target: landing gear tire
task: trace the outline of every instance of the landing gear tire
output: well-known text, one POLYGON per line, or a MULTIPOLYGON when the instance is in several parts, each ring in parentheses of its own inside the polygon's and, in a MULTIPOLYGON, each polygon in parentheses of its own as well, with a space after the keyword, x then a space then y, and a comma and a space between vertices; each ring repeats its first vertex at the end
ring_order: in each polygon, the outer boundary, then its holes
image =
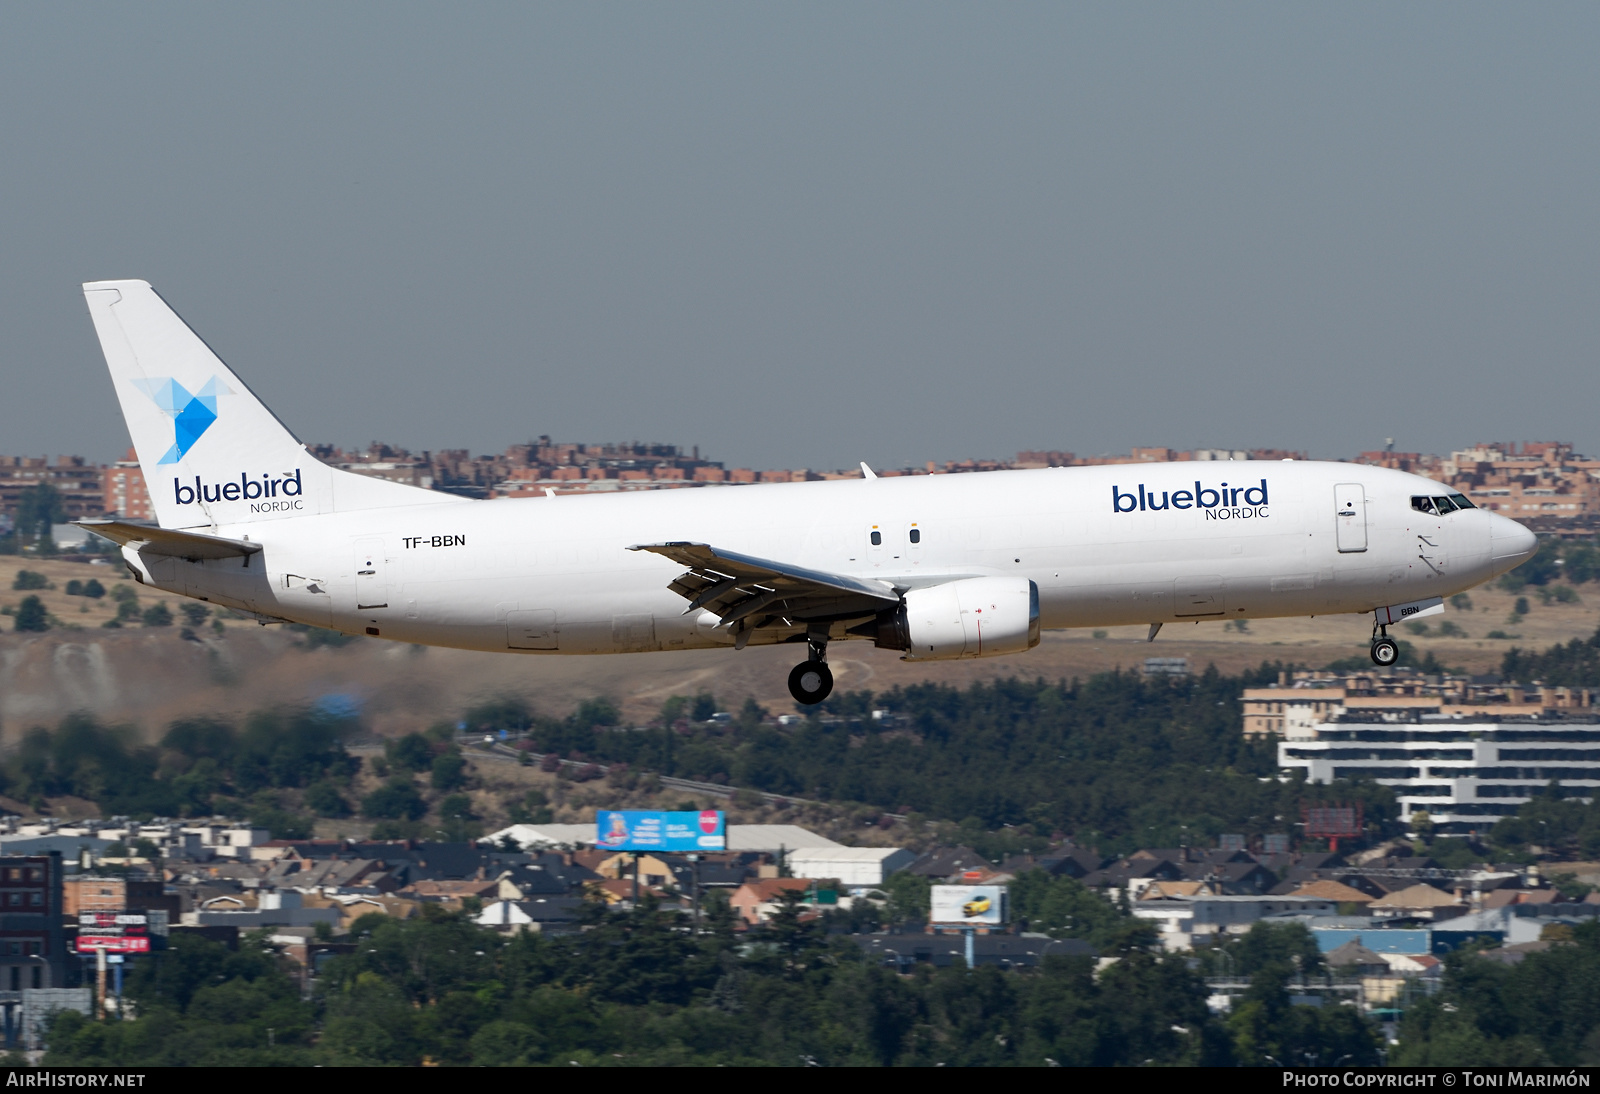
POLYGON ((817 704, 826 699, 832 691, 834 682, 831 671, 825 662, 817 661, 806 661, 796 666, 789 675, 788 680, 789 691, 797 703, 808 706, 817 704))
POLYGON ((1370 654, 1372 660, 1377 666, 1385 668, 1394 665, 1398 658, 1400 652, 1397 644, 1394 640, 1387 637, 1382 637, 1375 640, 1371 645, 1370 654))

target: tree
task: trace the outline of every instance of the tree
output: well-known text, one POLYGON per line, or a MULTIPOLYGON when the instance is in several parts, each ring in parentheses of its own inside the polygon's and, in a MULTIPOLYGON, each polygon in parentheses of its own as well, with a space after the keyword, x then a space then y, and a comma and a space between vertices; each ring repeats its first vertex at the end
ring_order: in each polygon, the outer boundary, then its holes
POLYGON ((363 798, 362 811, 368 818, 417 821, 427 813, 427 806, 410 779, 402 776, 397 776, 363 798))
POLYGON ((1103 953, 1122 952, 1147 947, 1156 940, 1152 924, 1133 917, 1102 896, 1069 877, 1049 875, 1042 870, 1029 870, 1018 876, 1009 889, 1013 913, 1032 931, 1047 933, 1056 938, 1080 938, 1088 941, 1103 953))
POLYGON ((59 492, 50 483, 42 483, 21 492, 18 498, 15 519, 15 525, 19 539, 31 536, 36 546, 43 547, 50 541, 52 525, 65 522, 66 514, 59 492))
POLYGON ((30 595, 22 600, 15 613, 15 630, 19 632, 42 632, 50 629, 50 617, 38 595, 30 595))
POLYGON ((428 739, 421 734, 413 732, 387 743, 385 749, 386 757, 394 770, 405 772, 417 772, 429 768, 433 759, 433 751, 428 739))
POLYGON ((19 591, 38 590, 44 590, 52 587, 45 574, 35 571, 23 569, 18 571, 13 581, 12 588, 19 591))
POLYGON ((174 620, 173 615, 166 602, 162 601, 145 609, 142 615, 142 622, 145 627, 160 627, 171 626, 174 620))
POLYGON ((430 781, 434 790, 445 792, 458 789, 465 784, 466 763, 459 751, 452 749, 433 758, 431 768, 430 781))
POLYGON ((306 792, 305 801, 306 806, 319 816, 333 818, 347 817, 351 811, 348 803, 335 783, 325 780, 313 784, 306 792))

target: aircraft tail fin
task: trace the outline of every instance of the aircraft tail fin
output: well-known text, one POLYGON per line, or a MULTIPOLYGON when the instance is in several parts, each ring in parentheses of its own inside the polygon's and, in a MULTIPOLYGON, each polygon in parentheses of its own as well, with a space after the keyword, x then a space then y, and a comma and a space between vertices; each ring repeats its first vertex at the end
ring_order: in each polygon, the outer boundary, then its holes
POLYGON ((337 470, 318 461, 146 282, 139 279, 85 283, 84 293, 160 525, 165 528, 189 528, 289 518, 301 515, 461 500, 451 496, 337 470))

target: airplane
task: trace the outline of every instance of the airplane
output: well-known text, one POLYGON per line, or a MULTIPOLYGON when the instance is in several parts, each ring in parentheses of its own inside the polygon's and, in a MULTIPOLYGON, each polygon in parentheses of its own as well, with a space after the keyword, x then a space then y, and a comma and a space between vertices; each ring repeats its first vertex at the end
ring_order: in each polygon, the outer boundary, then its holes
POLYGON ((1538 542, 1529 530, 1431 479, 1380 467, 1315 461, 1199 461, 1002 471, 963 475, 877 477, 863 462, 861 479, 479 501, 355 474, 318 461, 144 280, 87 282, 83 290, 157 516, 153 524, 104 517, 77 522, 117 544, 134 581, 244 613, 264 622, 290 622, 402 642, 490 652, 572 655, 793 644, 806 652, 789 676, 789 691, 801 706, 820 703, 834 687, 826 652, 835 641, 866 640, 917 662, 1018 654, 1039 644, 1042 629, 1147 625, 1152 642, 1164 624, 1371 612, 1373 663, 1392 666, 1400 652, 1387 627, 1442 612, 1444 598, 1491 580, 1534 555, 1538 542))

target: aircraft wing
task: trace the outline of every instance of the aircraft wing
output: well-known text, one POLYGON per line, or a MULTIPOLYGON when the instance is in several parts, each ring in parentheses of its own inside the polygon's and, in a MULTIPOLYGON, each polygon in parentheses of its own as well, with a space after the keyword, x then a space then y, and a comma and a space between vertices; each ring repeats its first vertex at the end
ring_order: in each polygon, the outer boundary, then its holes
POLYGON ((737 627, 741 635, 782 617, 794 622, 868 614, 899 603, 898 593, 885 582, 818 571, 720 549, 702 543, 670 542, 636 545, 628 549, 658 554, 689 568, 668 586, 690 602, 684 615, 703 607, 721 618, 723 626, 737 627))
POLYGON ((91 518, 72 522, 78 526, 124 546, 131 546, 145 554, 183 558, 190 561, 236 557, 248 558, 262 550, 262 545, 248 540, 237 540, 187 531, 172 530, 134 522, 101 518, 91 518))

